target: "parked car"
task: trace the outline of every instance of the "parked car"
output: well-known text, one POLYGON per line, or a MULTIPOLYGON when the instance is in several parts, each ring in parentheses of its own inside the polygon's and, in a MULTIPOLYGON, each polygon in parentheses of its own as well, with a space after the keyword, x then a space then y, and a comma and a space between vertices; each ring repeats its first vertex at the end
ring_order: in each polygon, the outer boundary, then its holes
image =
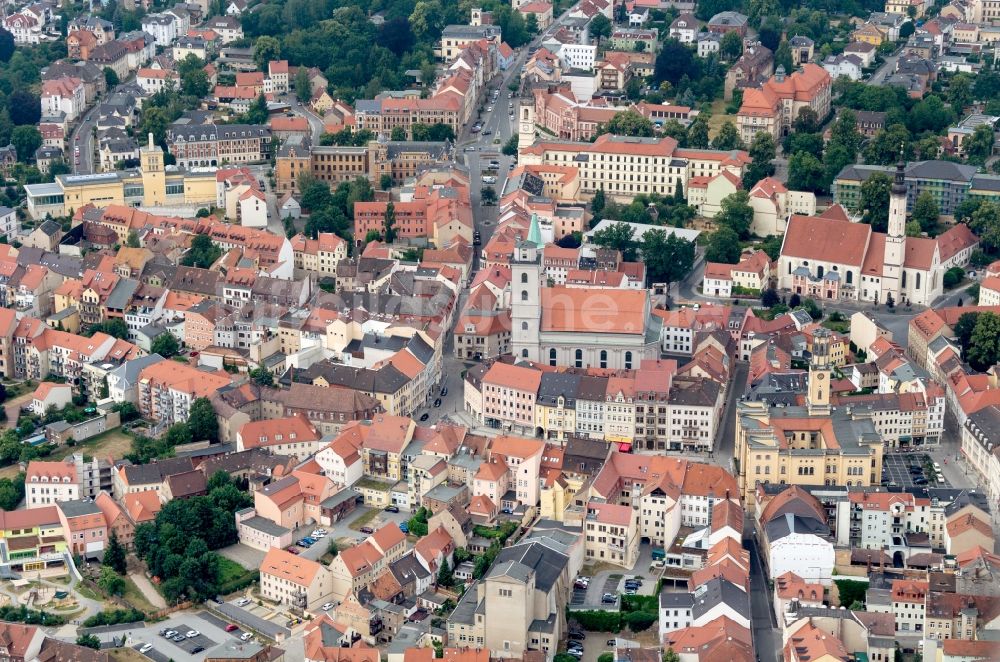
POLYGON ((236 602, 236 606, 242 607, 248 605, 252 601, 248 598, 243 598, 236 602))
POLYGON ((334 607, 333 603, 327 603, 323 604, 321 608, 324 611, 328 611, 334 607))
POLYGON ((196 630, 189 630, 186 634, 186 638, 194 638, 200 635, 200 632, 196 630))
POLYGON ((571 640, 581 640, 585 639, 585 633, 578 631, 570 631, 568 634, 568 638, 571 640))
POLYGON ((202 652, 205 650, 204 647, 200 646, 201 645, 196 645, 195 647, 191 649, 190 653, 193 654, 202 652))
POLYGON ((402 533, 407 533, 409 532, 408 527, 408 523, 406 522, 402 522, 398 524, 400 529, 402 533))
POLYGON ((152 645, 148 643, 147 643, 140 647, 139 652, 144 654, 151 650, 152 649, 152 645))
POLYGON ((616 602, 616 598, 615 594, 609 593, 605 593, 602 597, 602 603, 608 604, 612 604, 616 602))
POLYGON ((167 630, 163 632, 160 634, 166 638, 170 639, 176 636, 177 632, 173 630, 167 630))
POLYGON ((362 533, 369 534, 369 535, 374 533, 374 529, 369 526, 365 526, 360 528, 360 532, 362 533))
POLYGON ((395 513, 399 513, 400 511, 399 507, 394 505, 390 505, 385 508, 386 513, 387 512, 395 513))
POLYGON ((183 635, 177 634, 170 639, 176 643, 180 643, 186 641, 185 637, 183 635))
POLYGON ((422 422, 426 421, 429 417, 429 413, 425 413, 420 417, 420 421, 422 422))
POLYGON ((617 645, 617 640, 613 638, 606 641, 606 645, 614 647, 617 645))
POLYGON ((576 649, 568 650, 566 654, 577 659, 582 659, 583 655, 583 651, 576 649))
POLYGON ((434 400, 433 406, 436 408, 440 407, 442 403, 442 399, 438 398, 434 400))
POLYGON ((225 628, 226 633, 227 632, 232 632, 238 629, 238 626, 234 624, 227 624, 225 628))
POLYGON ((252 638, 253 634, 249 632, 245 632, 241 635, 240 639, 245 642, 252 638))
POLYGON ((448 392, 448 388, 446 387, 442 387, 440 395, 443 397, 447 396, 448 392))

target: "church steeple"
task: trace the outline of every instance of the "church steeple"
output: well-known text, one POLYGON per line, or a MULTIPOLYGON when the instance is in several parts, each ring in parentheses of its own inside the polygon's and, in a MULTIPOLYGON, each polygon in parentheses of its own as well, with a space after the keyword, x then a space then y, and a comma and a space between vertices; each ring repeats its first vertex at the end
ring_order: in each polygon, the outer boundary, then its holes
POLYGON ((888 237, 905 237, 907 188, 905 181, 905 165, 903 161, 901 149, 900 159, 897 164, 894 180, 891 188, 888 224, 888 237))

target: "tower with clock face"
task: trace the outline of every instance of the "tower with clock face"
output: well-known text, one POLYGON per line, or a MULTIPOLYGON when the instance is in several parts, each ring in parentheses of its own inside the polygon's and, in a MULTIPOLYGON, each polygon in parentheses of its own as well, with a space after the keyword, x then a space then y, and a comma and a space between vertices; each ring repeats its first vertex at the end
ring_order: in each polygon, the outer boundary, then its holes
POLYGON ((808 408, 810 415, 817 414, 830 413, 830 380, 832 372, 830 361, 830 331, 821 327, 815 331, 812 344, 812 354, 809 371, 808 396, 808 408))

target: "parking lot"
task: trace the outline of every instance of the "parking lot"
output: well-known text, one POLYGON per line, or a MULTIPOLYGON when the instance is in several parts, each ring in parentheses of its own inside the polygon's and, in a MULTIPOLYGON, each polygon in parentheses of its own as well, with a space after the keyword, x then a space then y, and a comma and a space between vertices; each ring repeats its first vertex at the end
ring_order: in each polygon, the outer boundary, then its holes
POLYGON ((898 486, 903 488, 924 487, 949 487, 948 481, 938 482, 935 477, 926 475, 923 469, 931 457, 924 453, 897 453, 886 455, 883 460, 882 484, 892 487, 898 486), (920 469, 920 474, 913 470, 920 469))
MULTIPOLYGON (((625 593, 625 582, 628 575, 623 572, 601 572, 592 577, 588 587, 585 589, 574 587, 570 600, 570 609, 600 609, 615 610, 620 607, 620 596, 625 593), (604 602, 602 597, 606 594, 610 594, 616 597, 615 602, 604 602)), ((648 578, 643 578, 643 583, 635 593, 642 595, 652 595, 655 589, 656 582, 648 578)))
POLYGON ((178 662, 196 662, 204 659, 204 653, 229 638, 238 638, 243 631, 225 632, 226 622, 204 612, 194 614, 183 613, 158 623, 133 628, 129 633, 128 646, 138 651, 147 643, 153 647, 142 654, 156 662, 167 662, 172 659, 178 662), (179 636, 185 636, 181 642, 168 639, 159 633, 170 630, 176 631, 179 636), (185 635, 191 630, 199 633, 195 636, 190 638, 185 635))

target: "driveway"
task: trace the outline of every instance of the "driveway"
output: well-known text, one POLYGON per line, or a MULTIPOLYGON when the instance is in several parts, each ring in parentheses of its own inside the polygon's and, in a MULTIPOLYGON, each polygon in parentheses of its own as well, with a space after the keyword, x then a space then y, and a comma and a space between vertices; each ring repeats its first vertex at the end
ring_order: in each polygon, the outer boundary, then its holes
POLYGON ((224 557, 237 563, 248 570, 253 570, 258 569, 261 565, 265 556, 265 552, 241 543, 232 545, 217 551, 224 557))
POLYGON ((166 608, 167 604, 162 596, 155 588, 144 574, 140 572, 133 572, 128 575, 134 582, 139 590, 150 603, 155 607, 162 609, 166 608))

